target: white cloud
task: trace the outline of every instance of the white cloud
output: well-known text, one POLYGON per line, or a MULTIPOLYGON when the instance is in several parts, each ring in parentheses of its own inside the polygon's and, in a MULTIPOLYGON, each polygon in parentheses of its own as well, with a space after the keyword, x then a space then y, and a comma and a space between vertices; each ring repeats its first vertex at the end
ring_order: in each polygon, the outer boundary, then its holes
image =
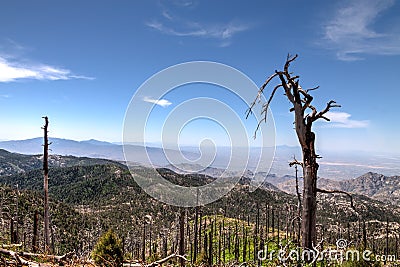
POLYGON ((176 36, 188 36, 195 37, 212 38, 222 40, 228 40, 232 38, 236 34, 240 32, 244 31, 248 29, 248 27, 244 25, 235 24, 217 25, 212 25, 208 26, 197 23, 188 23, 182 30, 178 30, 171 27, 165 26, 164 24, 154 20, 154 21, 146 23, 147 26, 157 30, 165 34, 176 36))
POLYGON ((351 114, 344 112, 326 112, 326 117, 330 119, 331 123, 329 123, 329 127, 344 128, 364 128, 368 127, 370 121, 366 120, 354 120, 350 119, 351 115, 351 114))
POLYGON ((187 19, 181 16, 177 16, 174 12, 171 12, 171 9, 186 15, 188 9, 194 9, 197 4, 196 2, 184 0, 177 0, 168 5, 161 4, 161 16, 157 19, 150 20, 145 23, 145 25, 162 33, 168 35, 182 37, 190 37, 214 39, 222 43, 219 46, 224 47, 228 46, 232 43, 231 40, 236 34, 247 30, 251 27, 247 24, 232 21, 223 23, 217 22, 213 23, 197 22, 190 19, 187 19))
POLYGON ((23 64, 15 60, 6 59, 6 58, 0 55, 0 82, 10 82, 23 79, 48 80, 58 80, 81 79, 87 79, 91 80, 95 78, 79 75, 75 75, 69 70, 55 67, 50 65, 27 63, 23 64))
POLYGON ((153 99, 146 97, 145 98, 144 96, 143 101, 155 104, 160 106, 164 108, 167 107, 172 104, 171 102, 165 99, 158 99, 160 100, 153 99))
POLYGON ((169 20, 173 20, 174 19, 170 13, 166 10, 163 10, 162 14, 164 18, 168 19, 169 20))
POLYGON ((373 55, 400 55, 400 43, 399 32, 395 32, 396 27, 386 28, 386 32, 380 32, 374 29, 374 27, 379 17, 384 17, 383 13, 395 4, 395 0, 353 0, 346 1, 344 6, 336 10, 334 17, 328 22, 324 29, 325 37, 324 45, 332 49, 336 50, 337 57, 341 60, 349 61, 362 59, 364 55, 370 54, 373 55))

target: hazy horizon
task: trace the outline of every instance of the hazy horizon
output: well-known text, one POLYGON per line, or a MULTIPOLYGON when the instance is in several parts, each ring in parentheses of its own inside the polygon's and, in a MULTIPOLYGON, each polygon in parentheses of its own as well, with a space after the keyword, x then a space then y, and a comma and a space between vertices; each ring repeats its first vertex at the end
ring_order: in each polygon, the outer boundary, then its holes
MULTIPOLYGON (((342 0, 333 2, 310 1, 306 3, 292 1, 288 3, 257 1, 249 3, 232 1, 228 10, 224 2, 180 1, 162 2, 158 1, 124 2, 117 5, 87 1, 79 3, 79 8, 67 1, 31 3, 16 1, 4 3, 0 12, 0 23, 8 26, 0 29, 0 140, 16 140, 42 135, 43 116, 49 116, 50 136, 78 140, 97 139, 112 142, 122 140, 124 120, 129 104, 135 94, 139 106, 151 109, 147 117, 146 140, 158 141, 165 121, 174 114, 172 124, 185 116, 186 112, 174 112, 190 100, 207 97, 223 103, 242 123, 241 127, 251 136, 255 128, 255 121, 244 119, 248 107, 241 96, 219 85, 207 83, 186 83, 174 88, 155 87, 141 93, 139 89, 150 77, 167 68, 184 62, 207 61, 221 63, 236 69, 260 86, 271 73, 282 68, 288 53, 300 55, 292 65, 292 71, 299 76, 303 88, 321 87, 312 93, 314 97, 313 105, 321 111, 332 98, 343 107, 331 110, 327 115, 331 122, 315 122, 316 147, 322 150, 345 150, 398 152, 400 147, 397 101, 400 97, 400 91, 396 88, 400 55, 400 19, 396 12, 400 3, 392 0, 383 0, 381 4, 375 1, 342 0), (309 14, 298 21, 298 10, 309 10, 309 14), (157 95, 155 90, 167 90, 164 94, 157 95), (253 17, 262 10, 263 18, 253 17), (290 29, 290 34, 281 34, 286 29, 290 29), (287 14, 286 19, 281 20, 281 14, 287 14)), ((180 126, 181 143, 197 143, 206 137, 212 138, 217 145, 225 144, 236 131, 226 134, 225 123, 231 121, 227 116, 212 112, 219 120, 191 120, 180 126)), ((290 105, 279 90, 270 107, 274 119, 276 144, 293 146, 298 144, 293 126, 293 114, 289 112, 290 105)), ((240 88, 256 98, 256 88, 240 88)), ((267 99, 276 83, 264 91, 267 99)), ((214 107, 210 105, 196 113, 208 111, 214 107)))

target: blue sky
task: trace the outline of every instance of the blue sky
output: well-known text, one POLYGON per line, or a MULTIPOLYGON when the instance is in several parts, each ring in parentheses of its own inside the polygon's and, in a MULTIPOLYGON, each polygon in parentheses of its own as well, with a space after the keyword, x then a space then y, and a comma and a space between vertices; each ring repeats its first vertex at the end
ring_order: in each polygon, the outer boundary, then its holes
MULTIPOLYGON (((180 63, 197 60, 218 62, 229 65, 243 72, 259 85, 276 69, 281 68, 288 53, 298 53, 299 57, 291 69, 300 76, 302 87, 321 86, 314 94, 316 107, 322 109, 330 99, 334 99, 343 106, 330 114, 331 123, 317 123, 314 129, 317 133, 318 146, 322 149, 398 152, 400 148, 398 134, 400 130, 398 102, 400 97, 398 80, 400 65, 400 4, 392 0, 308 1, 220 1, 161 0, 151 1, 1 1, 0 9, 0 140, 24 139, 41 136, 42 115, 50 116, 50 136, 79 140, 94 139, 121 142, 125 111, 137 88, 150 77, 165 68, 180 63)), ((275 119, 277 144, 297 145, 296 138, 292 127, 293 117, 289 111, 289 103, 282 94, 277 94, 271 108, 275 119)), ((171 93, 162 99, 153 99, 150 91, 143 102, 156 104, 161 113, 167 113, 188 97, 171 93)), ((196 122, 187 129, 197 134, 206 128, 204 123, 196 122)), ((246 111, 232 101, 232 108, 241 116, 246 111)), ((184 131, 185 143, 192 143, 190 131, 184 131)), ((222 101, 229 102, 223 93, 217 93, 214 97, 222 101)), ((220 135, 224 130, 219 129, 215 135, 220 135)), ((155 126, 161 120, 153 120, 155 126)))

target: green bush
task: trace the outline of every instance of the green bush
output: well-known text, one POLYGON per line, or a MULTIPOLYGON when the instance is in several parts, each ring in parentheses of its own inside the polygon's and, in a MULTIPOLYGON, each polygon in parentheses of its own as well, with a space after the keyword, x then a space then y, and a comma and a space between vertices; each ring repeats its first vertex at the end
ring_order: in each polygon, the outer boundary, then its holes
POLYGON ((100 237, 93 251, 92 252, 92 256, 96 264, 102 266, 113 267, 122 266, 123 260, 123 252, 122 243, 111 229, 104 234, 100 237))

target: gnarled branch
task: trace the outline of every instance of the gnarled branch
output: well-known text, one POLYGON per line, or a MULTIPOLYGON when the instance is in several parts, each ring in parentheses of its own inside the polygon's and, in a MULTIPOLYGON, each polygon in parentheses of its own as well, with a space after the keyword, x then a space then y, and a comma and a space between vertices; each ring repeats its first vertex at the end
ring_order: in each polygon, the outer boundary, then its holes
POLYGON ((355 208, 353 202, 353 198, 351 194, 347 192, 339 190, 326 190, 318 188, 317 187, 317 192, 321 193, 332 194, 338 193, 347 195, 348 196, 350 200, 350 204, 352 209, 355 210, 355 208))
POLYGON ((341 107, 341 105, 337 104, 336 105, 336 101, 332 100, 328 102, 324 110, 321 111, 317 114, 316 114, 313 112, 314 115, 312 117, 311 115, 312 121, 315 121, 321 118, 326 120, 329 121, 330 121, 330 119, 324 116, 331 108, 336 107, 341 107))

